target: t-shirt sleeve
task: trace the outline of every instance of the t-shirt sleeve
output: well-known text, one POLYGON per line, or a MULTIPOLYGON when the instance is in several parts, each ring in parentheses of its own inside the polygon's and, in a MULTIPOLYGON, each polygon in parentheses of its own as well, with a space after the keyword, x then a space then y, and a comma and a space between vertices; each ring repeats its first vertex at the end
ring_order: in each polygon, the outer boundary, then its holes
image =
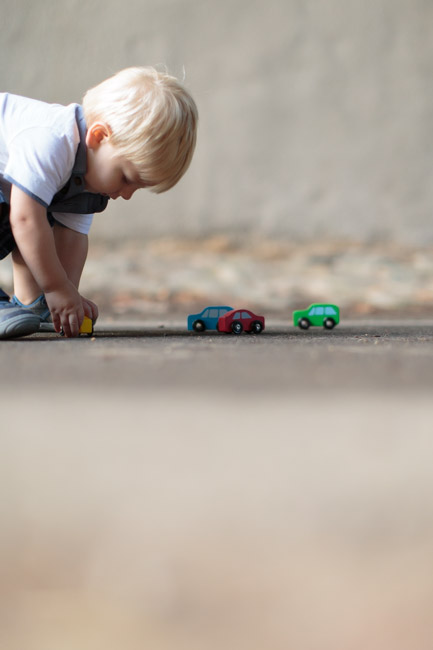
POLYGON ((52 214, 55 220, 67 227, 77 232, 84 234, 88 234, 93 220, 93 214, 77 214, 58 212, 53 212, 52 214))
POLYGON ((65 134, 57 134, 47 127, 39 128, 33 127, 22 131, 9 143, 9 157, 4 173, 4 178, 21 189, 45 207, 49 206, 53 197, 65 184, 70 176, 75 158, 74 145, 65 134))

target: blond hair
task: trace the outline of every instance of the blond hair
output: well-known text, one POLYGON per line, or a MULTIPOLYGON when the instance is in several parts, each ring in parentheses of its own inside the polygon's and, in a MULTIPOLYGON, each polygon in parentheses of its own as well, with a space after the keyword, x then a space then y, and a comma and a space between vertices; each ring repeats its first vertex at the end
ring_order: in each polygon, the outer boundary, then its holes
POLYGON ((84 116, 88 125, 97 121, 103 121, 109 126, 111 144, 136 167, 141 182, 152 185, 151 191, 158 193, 164 192, 174 186, 184 174, 190 164, 195 147, 198 116, 196 104, 189 93, 175 77, 151 67, 132 67, 123 70, 89 90, 84 96, 83 103, 84 116))

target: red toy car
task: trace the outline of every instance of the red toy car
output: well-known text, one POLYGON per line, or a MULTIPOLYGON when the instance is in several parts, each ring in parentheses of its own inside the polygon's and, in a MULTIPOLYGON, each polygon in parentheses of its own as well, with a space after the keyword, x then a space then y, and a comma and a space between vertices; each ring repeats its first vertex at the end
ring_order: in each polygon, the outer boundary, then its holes
POLYGON ((218 321, 217 329, 221 332, 240 334, 244 331, 251 333, 259 334, 264 330, 265 324, 265 320, 263 316, 258 316, 246 309, 234 309, 221 316, 218 321))

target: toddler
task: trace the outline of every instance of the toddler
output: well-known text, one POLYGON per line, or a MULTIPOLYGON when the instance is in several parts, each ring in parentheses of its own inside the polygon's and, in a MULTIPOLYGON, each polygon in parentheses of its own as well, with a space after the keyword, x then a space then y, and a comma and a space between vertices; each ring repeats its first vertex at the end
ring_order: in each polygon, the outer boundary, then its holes
POLYGON ((166 191, 175 185, 188 168, 195 148, 198 114, 193 98, 174 77, 149 67, 136 67, 123 70, 87 92, 81 105, 60 106, 0 92, 0 259, 12 253, 14 292, 12 299, 0 289, 0 339, 25 335, 38 331, 43 323, 52 321, 55 331, 62 330, 67 337, 77 336, 85 314, 95 322, 98 315, 97 305, 79 294, 78 288, 88 249, 88 234, 94 213, 103 211, 110 200, 120 197, 127 200, 139 189, 146 188, 158 193, 166 191))

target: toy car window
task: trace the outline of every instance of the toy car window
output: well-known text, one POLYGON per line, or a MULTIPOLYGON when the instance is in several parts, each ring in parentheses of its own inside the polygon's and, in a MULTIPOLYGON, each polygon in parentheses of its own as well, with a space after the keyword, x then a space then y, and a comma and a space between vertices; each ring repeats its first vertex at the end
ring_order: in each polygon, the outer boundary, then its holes
POLYGON ((247 312, 243 311, 242 314, 242 318, 246 319, 250 319, 251 317, 247 312))
POLYGON ((236 312, 233 317, 234 318, 240 318, 241 316, 240 317, 240 312, 236 312))
POLYGON ((217 318, 219 315, 219 310, 217 309, 210 309, 209 312, 209 317, 213 318, 217 318))
POLYGON ((314 307, 309 311, 308 315, 312 315, 311 316, 316 314, 316 308, 314 307))
POLYGON ((203 317, 208 317, 209 315, 209 309, 206 309, 203 313, 203 317))
POLYGON ((316 315, 323 315, 324 313, 324 308, 322 307, 316 307, 316 315))
POLYGON ((330 307, 327 307, 325 310, 326 315, 335 315, 336 313, 334 309, 330 307))

